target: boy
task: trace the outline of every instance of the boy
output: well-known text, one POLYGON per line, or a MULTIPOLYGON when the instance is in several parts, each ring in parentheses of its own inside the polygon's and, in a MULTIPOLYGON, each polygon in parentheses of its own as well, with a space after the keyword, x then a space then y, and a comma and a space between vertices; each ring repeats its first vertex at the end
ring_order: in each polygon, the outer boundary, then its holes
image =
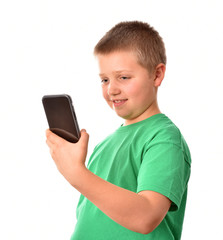
POLYGON ((166 60, 164 43, 156 30, 145 23, 134 21, 132 22, 121 22, 111 29, 97 44, 94 51, 99 64, 103 95, 108 104, 118 115, 124 119, 124 124, 102 142, 96 146, 89 160, 87 169, 85 164, 88 142, 88 135, 85 130, 81 130, 81 137, 78 143, 73 144, 64 140, 47 130, 47 142, 54 160, 59 170, 71 185, 82 194, 77 209, 77 222, 75 230, 71 238, 73 240, 133 240, 144 239, 163 240, 180 239, 181 235, 187 194, 187 185, 190 174, 190 154, 186 143, 178 128, 165 115, 160 112, 157 101, 157 90, 164 77, 166 60))

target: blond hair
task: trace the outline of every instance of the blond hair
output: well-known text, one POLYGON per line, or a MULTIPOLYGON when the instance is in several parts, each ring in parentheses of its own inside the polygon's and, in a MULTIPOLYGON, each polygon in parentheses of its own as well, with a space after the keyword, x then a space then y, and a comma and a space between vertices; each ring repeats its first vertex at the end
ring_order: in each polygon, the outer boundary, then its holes
POLYGON ((131 51, 136 54, 139 64, 146 68, 150 71, 155 69, 158 64, 162 63, 166 65, 166 55, 164 43, 158 32, 152 27, 148 24, 143 22, 135 21, 128 21, 126 22, 120 22, 107 32, 97 44, 94 49, 94 53, 96 56, 102 54, 108 54, 112 52, 119 51, 131 51))

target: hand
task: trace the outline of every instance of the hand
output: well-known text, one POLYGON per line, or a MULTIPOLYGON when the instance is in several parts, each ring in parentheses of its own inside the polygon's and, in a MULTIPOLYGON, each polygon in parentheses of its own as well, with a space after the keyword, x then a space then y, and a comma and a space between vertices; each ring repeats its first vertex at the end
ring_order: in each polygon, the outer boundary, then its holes
POLYGON ((46 133, 47 140, 46 141, 47 145, 49 146, 51 155, 57 167, 60 172, 70 184, 74 186, 77 179, 77 174, 81 169, 86 168, 85 163, 87 152, 89 136, 85 130, 81 130, 81 136, 78 142, 76 143, 71 143, 67 141, 55 134, 49 130, 47 130, 46 133))

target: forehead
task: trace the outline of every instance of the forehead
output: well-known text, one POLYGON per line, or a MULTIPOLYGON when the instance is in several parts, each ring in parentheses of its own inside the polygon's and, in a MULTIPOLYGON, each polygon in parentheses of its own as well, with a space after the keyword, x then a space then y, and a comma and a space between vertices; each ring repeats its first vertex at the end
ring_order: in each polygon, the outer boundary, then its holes
POLYGON ((107 54, 103 54, 97 55, 97 57, 99 68, 100 73, 110 71, 121 71, 125 70, 128 71, 132 71, 137 68, 141 66, 140 65, 137 60, 137 58, 135 54, 129 51, 118 51, 107 54))

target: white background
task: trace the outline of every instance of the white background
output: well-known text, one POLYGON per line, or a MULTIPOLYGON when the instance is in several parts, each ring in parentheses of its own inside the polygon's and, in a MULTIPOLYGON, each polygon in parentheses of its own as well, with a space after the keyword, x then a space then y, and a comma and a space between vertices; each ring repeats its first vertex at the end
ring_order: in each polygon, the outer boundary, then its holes
POLYGON ((223 125, 222 103, 223 105, 222 52, 223 35, 222 28, 223 17, 220 2, 215 0, 159 1, 155 0, 147 1, 139 0, 135 1, 125 0, 102 1, 40 0, 1 0, 0 5, 0 125, 0 239, 68 240, 75 225, 75 210, 79 195, 63 178, 58 172, 49 154, 45 141, 45 131, 47 124, 41 101, 43 94, 69 93, 72 97, 81 128, 86 128, 90 135, 89 154, 98 142, 119 126, 122 122, 106 105, 101 96, 97 65, 92 53, 94 45, 115 23, 127 20, 140 20, 148 22, 158 30, 165 41, 168 60, 166 77, 159 91, 160 109, 175 122, 181 130, 190 147, 193 160, 183 235, 182 240, 213 239, 223 239, 222 230, 223 199, 222 194, 223 148, 222 143, 223 125))

